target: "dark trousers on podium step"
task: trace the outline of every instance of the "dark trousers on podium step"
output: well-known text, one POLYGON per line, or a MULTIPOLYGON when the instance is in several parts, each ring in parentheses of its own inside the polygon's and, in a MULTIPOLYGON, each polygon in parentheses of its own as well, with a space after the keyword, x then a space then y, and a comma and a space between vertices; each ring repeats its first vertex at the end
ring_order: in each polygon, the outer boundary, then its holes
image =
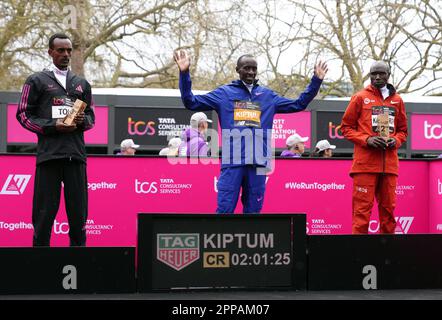
POLYGON ((58 159, 43 162, 37 165, 34 184, 34 190, 32 220, 34 229, 33 246, 50 246, 50 241, 53 224, 59 208, 62 185, 63 181, 64 189, 65 207, 69 225, 70 246, 86 246, 86 232, 85 228, 88 214, 88 204, 87 183, 86 164, 79 161, 68 159, 58 159))

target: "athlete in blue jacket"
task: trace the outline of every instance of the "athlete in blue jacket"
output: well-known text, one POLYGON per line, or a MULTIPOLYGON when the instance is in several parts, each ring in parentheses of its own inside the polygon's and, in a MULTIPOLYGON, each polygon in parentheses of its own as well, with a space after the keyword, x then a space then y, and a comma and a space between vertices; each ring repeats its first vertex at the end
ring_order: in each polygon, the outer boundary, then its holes
POLYGON ((328 69, 326 63, 321 62, 315 66, 315 74, 306 90, 295 100, 284 98, 267 88, 258 85, 256 80, 257 70, 257 63, 252 55, 243 55, 238 60, 236 68, 240 79, 216 89, 204 95, 193 95, 191 88, 191 81, 189 72, 190 58, 185 50, 179 50, 173 55, 180 71, 179 85, 184 106, 193 111, 204 111, 215 110, 218 114, 220 124, 222 131, 222 158, 221 173, 218 183, 218 200, 217 213, 233 213, 237 203, 241 187, 242 190, 243 213, 259 213, 262 208, 264 198, 266 174, 264 169, 268 168, 272 154, 271 143, 271 136, 274 114, 279 113, 289 113, 303 111, 317 94, 323 79, 328 69))

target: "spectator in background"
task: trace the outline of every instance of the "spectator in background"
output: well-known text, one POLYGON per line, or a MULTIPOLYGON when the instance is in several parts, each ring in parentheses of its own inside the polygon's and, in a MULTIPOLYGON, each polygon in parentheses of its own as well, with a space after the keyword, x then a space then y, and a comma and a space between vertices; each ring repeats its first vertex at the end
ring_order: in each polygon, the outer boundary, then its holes
POLYGON ((178 156, 178 151, 180 144, 181 146, 182 141, 179 137, 175 137, 171 139, 170 139, 168 143, 168 147, 164 148, 160 150, 159 155, 164 156, 178 156))
POLYGON ((201 112, 198 112, 193 114, 190 120, 190 128, 183 131, 181 139, 182 139, 182 143, 179 147, 178 152, 179 156, 196 157, 206 157, 208 153, 208 145, 205 139, 205 135, 207 131, 209 121, 211 124, 212 120, 208 119, 205 113, 201 112))
POLYGON ((136 151, 140 146, 140 145, 135 144, 133 140, 131 139, 126 139, 122 141, 120 145, 120 152, 116 154, 118 155, 122 155, 131 156, 135 155, 136 151))
POLYGON ((319 140, 316 145, 315 150, 312 154, 313 157, 316 157, 329 158, 333 156, 333 151, 336 147, 335 145, 331 145, 328 141, 329 140, 319 140))
POLYGON ((282 152, 280 156, 283 157, 296 158, 300 158, 304 152, 305 150, 305 143, 308 139, 308 137, 302 137, 298 134, 294 134, 288 137, 286 141, 287 149, 282 152))

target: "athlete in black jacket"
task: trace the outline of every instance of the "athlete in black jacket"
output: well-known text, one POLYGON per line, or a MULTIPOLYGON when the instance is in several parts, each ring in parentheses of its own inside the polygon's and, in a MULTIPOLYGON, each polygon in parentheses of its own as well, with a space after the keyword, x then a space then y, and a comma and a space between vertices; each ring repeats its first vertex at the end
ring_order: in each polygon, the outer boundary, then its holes
POLYGON ((36 169, 34 185, 33 211, 32 216, 34 229, 33 246, 49 246, 52 228, 59 206, 62 181, 64 185, 64 194, 69 225, 70 246, 86 246, 86 236, 85 227, 87 219, 88 206, 86 164, 86 152, 83 132, 93 127, 95 118, 91 103, 92 97, 90 84, 84 79, 73 74, 68 68, 72 50, 72 44, 69 38, 63 34, 56 34, 50 37, 48 52, 54 62, 51 68, 31 75, 24 84, 16 116, 21 125, 26 129, 36 133, 38 137, 36 169), (85 111, 77 115, 73 125, 64 125, 63 119, 77 98, 87 103, 85 111))

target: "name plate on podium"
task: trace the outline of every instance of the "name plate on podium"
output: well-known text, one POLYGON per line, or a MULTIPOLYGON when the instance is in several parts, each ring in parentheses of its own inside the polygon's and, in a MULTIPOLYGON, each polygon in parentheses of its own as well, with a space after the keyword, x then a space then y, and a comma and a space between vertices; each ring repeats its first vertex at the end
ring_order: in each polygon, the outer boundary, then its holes
POLYGON ((257 288, 261 289, 272 288, 306 289, 306 219, 304 214, 229 215, 199 214, 138 214, 138 287, 141 292, 160 290, 210 288, 257 288))

